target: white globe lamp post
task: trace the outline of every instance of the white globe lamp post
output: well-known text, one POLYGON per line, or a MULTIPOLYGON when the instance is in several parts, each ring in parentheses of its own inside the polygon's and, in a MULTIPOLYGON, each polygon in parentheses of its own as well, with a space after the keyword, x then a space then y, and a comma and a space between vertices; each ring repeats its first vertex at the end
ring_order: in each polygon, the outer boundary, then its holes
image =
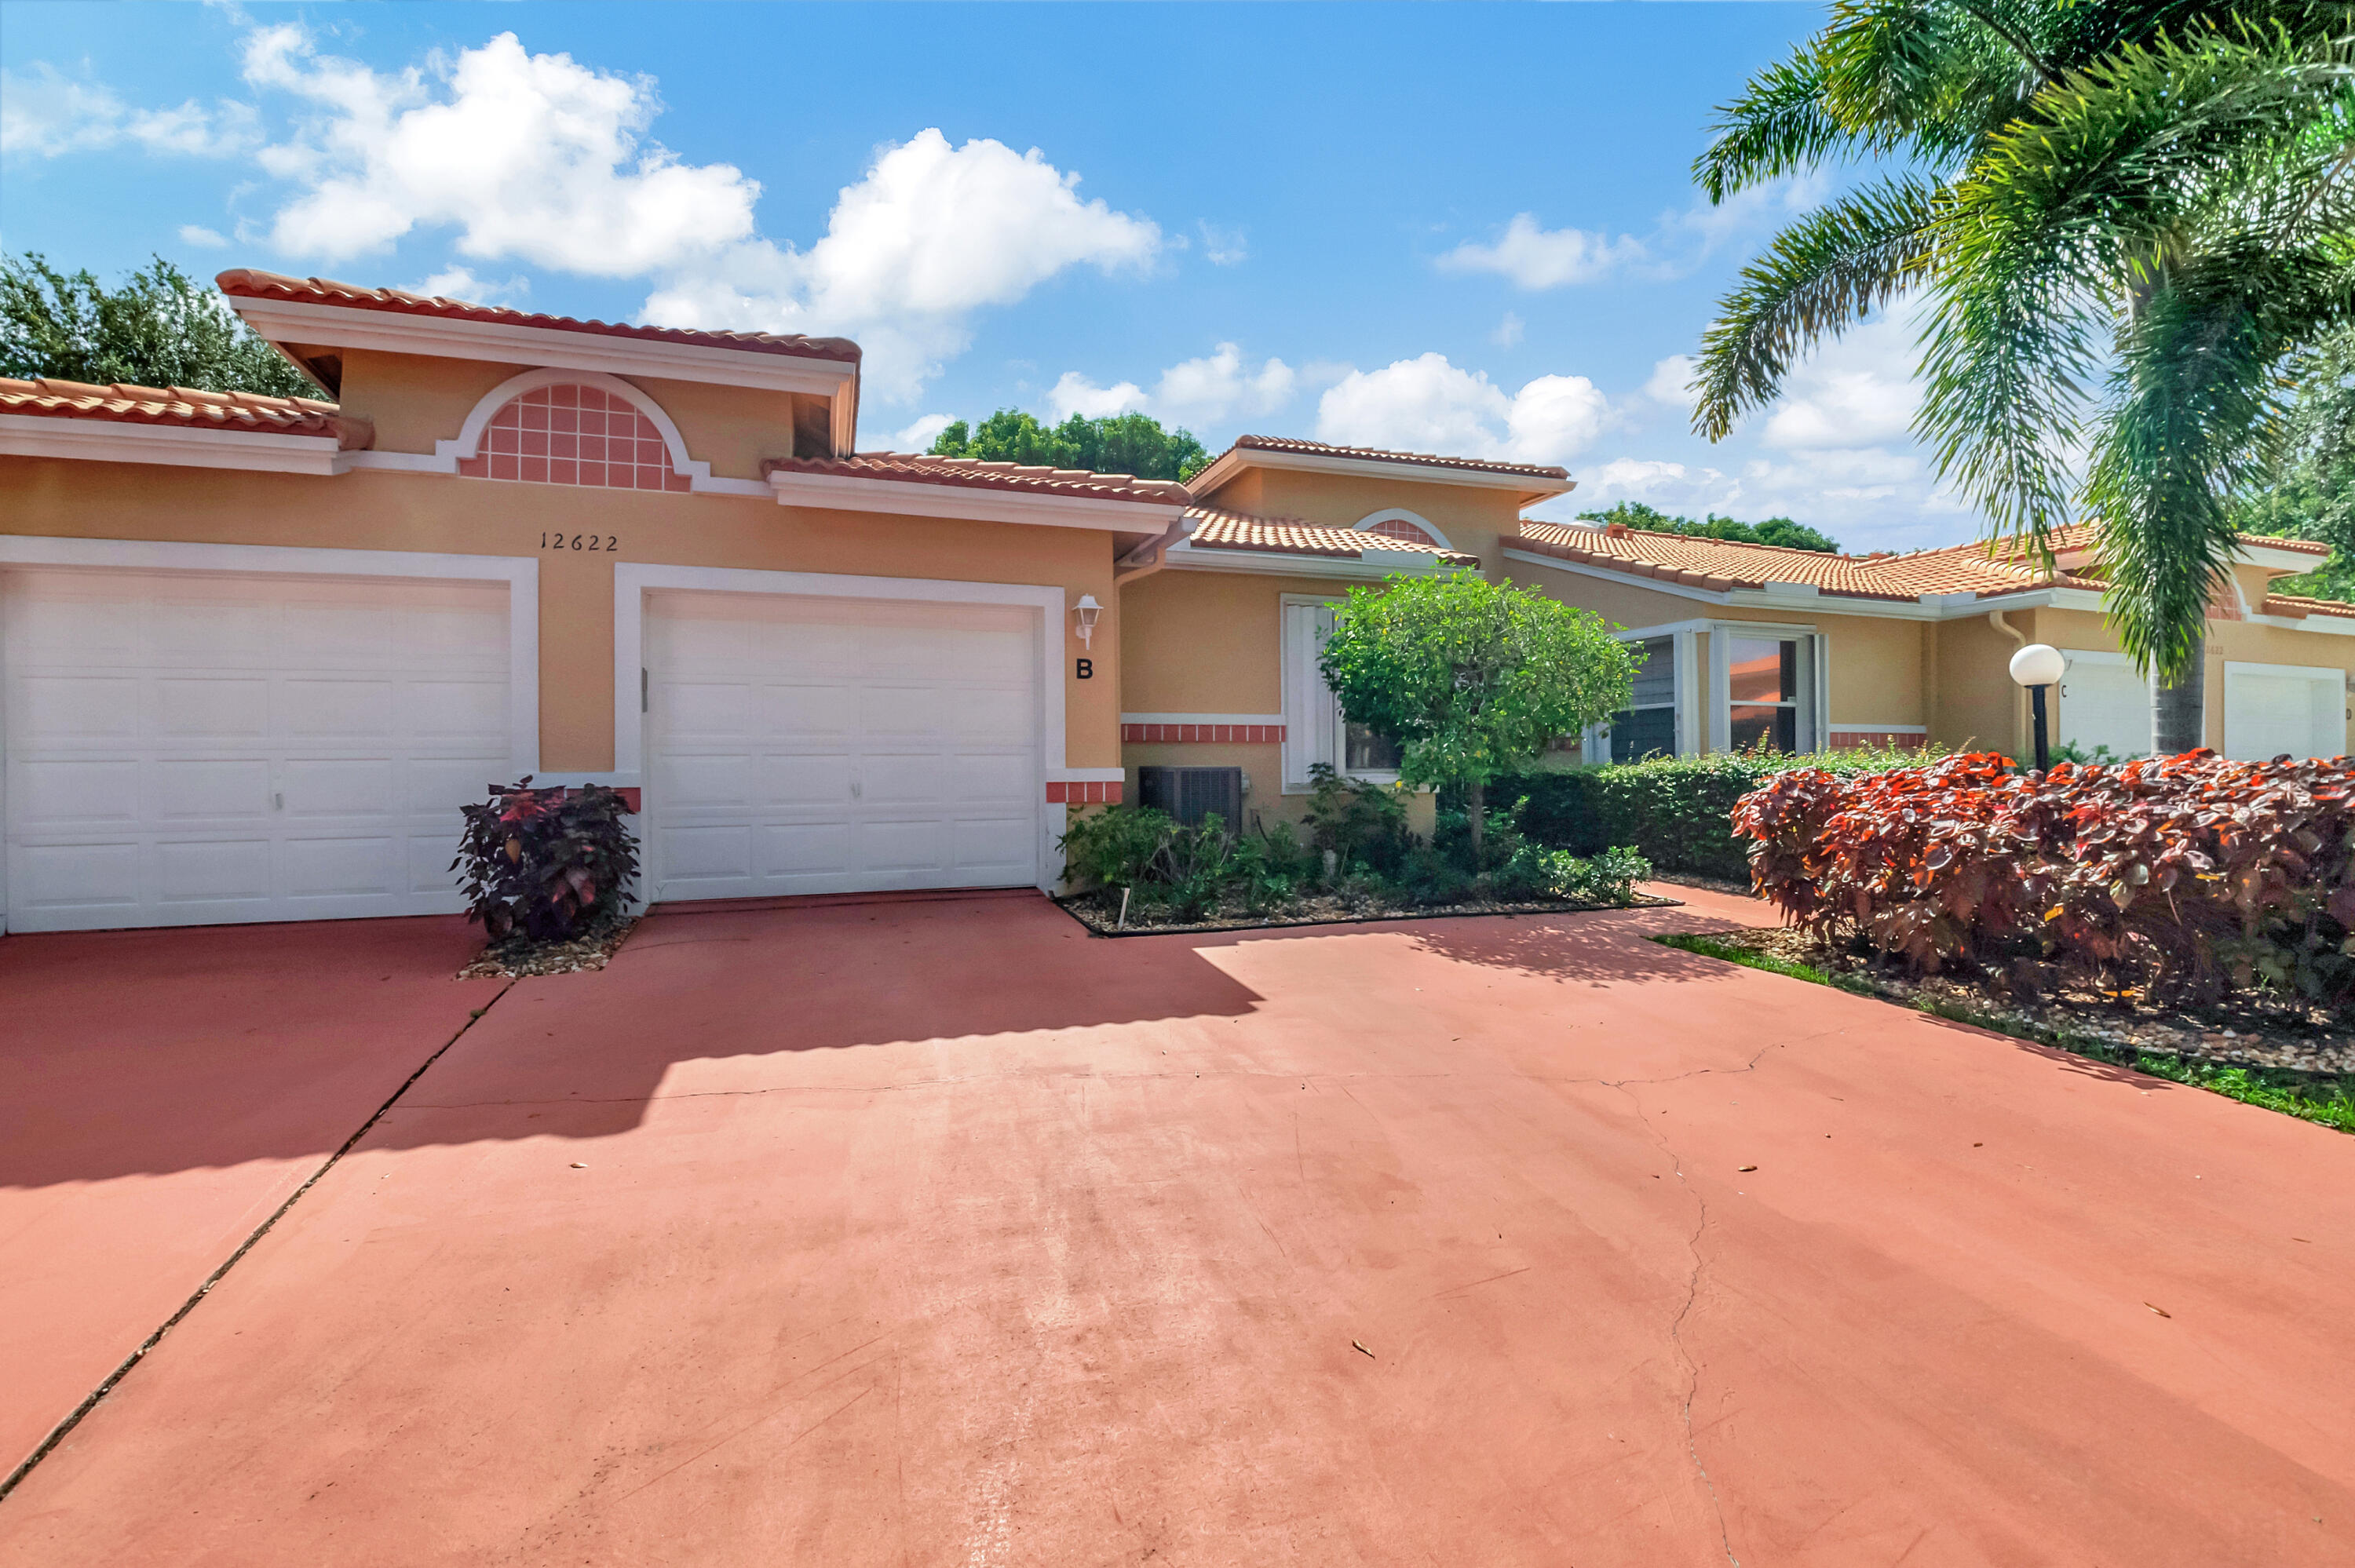
POLYGON ((2009 661, 2009 674, 2014 683, 2030 691, 2032 708, 2036 767, 2040 772, 2049 770, 2050 760, 2046 689, 2061 681, 2065 671, 2065 659, 2058 649, 2043 643, 2030 643, 2018 649, 2009 661))

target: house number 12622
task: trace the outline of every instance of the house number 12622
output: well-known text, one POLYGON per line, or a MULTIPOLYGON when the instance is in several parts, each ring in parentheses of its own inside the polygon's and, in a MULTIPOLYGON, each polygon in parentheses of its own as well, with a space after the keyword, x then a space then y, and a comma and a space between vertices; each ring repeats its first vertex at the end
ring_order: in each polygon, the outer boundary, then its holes
POLYGON ((618 537, 611 535, 551 533, 543 531, 541 548, 549 550, 598 551, 614 552, 618 547, 618 537))

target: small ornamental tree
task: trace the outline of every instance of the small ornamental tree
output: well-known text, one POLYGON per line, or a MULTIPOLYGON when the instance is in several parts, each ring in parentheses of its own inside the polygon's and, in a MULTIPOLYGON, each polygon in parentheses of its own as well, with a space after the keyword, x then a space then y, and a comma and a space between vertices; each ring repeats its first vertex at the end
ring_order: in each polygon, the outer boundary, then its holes
POLYGON ((1321 655, 1320 667, 1346 717, 1399 744, 1401 781, 1413 785, 1459 784, 1465 790, 1475 853, 1485 833, 1485 787, 1489 779, 1529 765, 1558 737, 1576 735, 1628 705, 1636 660, 1596 614, 1524 589, 1463 573, 1433 577, 1394 576, 1380 588, 1355 587, 1321 655))

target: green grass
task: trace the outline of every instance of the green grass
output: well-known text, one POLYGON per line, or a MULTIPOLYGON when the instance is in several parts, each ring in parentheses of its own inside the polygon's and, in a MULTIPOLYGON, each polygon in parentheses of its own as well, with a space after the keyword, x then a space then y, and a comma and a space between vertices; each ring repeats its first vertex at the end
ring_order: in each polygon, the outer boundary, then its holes
MULTIPOLYGON (((1935 1016, 2054 1047, 2350 1133, 2355 1133, 2355 1075, 2323 1075, 2252 1066, 2227 1066, 2115 1044, 2067 1027, 2041 1028, 2014 1014, 1942 998, 1916 997, 1899 1003, 1935 1016)), ((1663 946, 1893 1002, 1866 978, 1834 973, 1703 935, 1674 934, 1653 938, 1663 946)))

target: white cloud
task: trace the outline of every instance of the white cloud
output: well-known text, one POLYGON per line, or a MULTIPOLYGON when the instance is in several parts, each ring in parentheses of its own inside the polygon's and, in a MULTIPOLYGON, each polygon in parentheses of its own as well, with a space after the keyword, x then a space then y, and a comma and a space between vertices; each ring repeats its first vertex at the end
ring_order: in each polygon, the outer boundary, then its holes
POLYGON ((1690 412, 1695 401, 1689 384, 1697 362, 1694 355, 1679 354, 1667 356, 1657 362, 1643 389, 1646 396, 1661 404, 1690 412))
POLYGON ((435 72, 380 73, 360 63, 318 54, 302 26, 287 24, 258 29, 247 40, 244 68, 248 82, 305 99, 315 111, 294 137, 263 150, 264 167, 307 188, 276 212, 272 242, 290 252, 342 260, 383 249, 421 226, 453 228, 458 252, 474 259, 513 259, 592 276, 624 277, 677 266, 751 235, 758 185, 731 164, 687 165, 644 134, 660 107, 652 80, 592 70, 563 54, 528 55, 512 32, 435 63, 435 72))
POLYGON ((1248 259, 1247 235, 1241 228, 1226 228, 1203 220, 1197 223, 1203 239, 1205 258, 1214 265, 1228 266, 1238 264, 1248 259))
POLYGON ((1526 291, 1594 281, 1622 268, 1646 260, 1648 254, 1641 242, 1623 234, 1615 241, 1606 234, 1572 228, 1545 230, 1531 213, 1517 214, 1497 242, 1487 245, 1466 241, 1437 260, 1439 270, 1451 272, 1493 272, 1506 277, 1526 291))
POLYGON ((1584 376, 1540 376, 1510 394, 1491 383, 1486 375, 1455 366, 1442 355, 1430 353, 1370 372, 1352 371, 1320 398, 1316 429, 1319 439, 1335 442, 1528 462, 1561 462, 1591 443, 1612 419, 1612 411, 1604 395, 1584 376))
POLYGON ((257 116, 250 106, 224 99, 208 111, 192 99, 174 109, 132 110, 101 83, 69 79, 46 62, 35 62, 28 76, 0 69, 0 154, 42 158, 105 148, 129 141, 152 152, 197 156, 223 156, 248 150, 258 141, 257 116))
POLYGON ((447 268, 413 285, 410 291, 474 303, 496 303, 528 292, 528 279, 518 274, 500 282, 483 279, 464 266, 447 268))
POLYGON ((1526 323, 1516 313, 1507 311, 1494 332, 1490 335, 1491 341, 1504 347, 1509 348, 1518 345, 1524 337, 1526 323))
POLYGON ((1164 243, 1157 225, 1077 196, 1078 175, 1056 169, 1036 148, 1021 154, 995 140, 974 140, 955 148, 934 128, 882 150, 862 180, 842 190, 825 235, 805 252, 761 239, 736 245, 656 290, 646 303, 646 315, 656 322, 777 331, 852 333, 867 346, 867 383, 887 400, 911 397, 946 358, 969 342, 968 317, 984 307, 1011 303, 1071 266, 1092 265, 1107 273, 1149 267, 1164 243))
POLYGON ((906 452, 922 452, 928 450, 938 437, 954 420, 951 416, 944 414, 930 414, 921 417, 895 433, 890 439, 890 450, 906 452))
POLYGON ((1922 395, 1914 378, 1919 358, 1912 310, 1902 309, 1882 314, 1826 344, 1794 367, 1785 378, 1784 396, 1767 418, 1759 437, 1765 445, 1786 450, 1859 449, 1907 439, 1922 395))
POLYGON ((213 229, 197 225, 182 225, 177 231, 178 237, 183 243, 190 246, 209 249, 225 247, 229 242, 227 237, 213 229))
POLYGON ((1235 343, 1220 343, 1211 355, 1181 362, 1164 370, 1150 393, 1128 380, 1105 387, 1076 371, 1063 373, 1047 397, 1050 409, 1058 420, 1076 413, 1088 418, 1099 418, 1142 409, 1168 424, 1218 425, 1235 418, 1270 415, 1290 403, 1299 388, 1302 376, 1280 359, 1271 357, 1252 367, 1235 343))
POLYGON ((1812 175, 1769 182, 1745 189, 1720 205, 1698 202, 1686 208, 1661 212, 1647 238, 1570 228, 1547 230, 1531 212, 1517 214, 1494 243, 1465 242, 1435 260, 1439 270, 1460 273, 1484 272, 1502 275, 1528 291, 1592 283, 1627 274, 1666 279, 1685 276, 1717 249, 1768 221, 1802 211, 1820 201, 1828 185, 1821 176, 1812 175))

